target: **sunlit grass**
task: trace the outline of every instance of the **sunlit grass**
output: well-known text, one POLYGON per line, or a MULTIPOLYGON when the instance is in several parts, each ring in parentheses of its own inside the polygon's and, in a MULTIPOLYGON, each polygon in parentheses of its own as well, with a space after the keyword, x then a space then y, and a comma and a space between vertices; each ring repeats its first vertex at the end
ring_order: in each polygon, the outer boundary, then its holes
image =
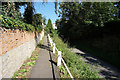
POLYGON ((53 42, 57 43, 56 44, 56 46, 58 49, 59 50, 62 52, 62 56, 64 59, 66 63, 70 70, 70 71, 74 78, 99 78, 99 74, 98 73, 93 67, 88 65, 84 62, 80 60, 81 56, 79 56, 76 54, 70 51, 69 47, 68 49, 69 46, 61 40, 58 36, 54 34, 53 38, 52 36, 53 42))

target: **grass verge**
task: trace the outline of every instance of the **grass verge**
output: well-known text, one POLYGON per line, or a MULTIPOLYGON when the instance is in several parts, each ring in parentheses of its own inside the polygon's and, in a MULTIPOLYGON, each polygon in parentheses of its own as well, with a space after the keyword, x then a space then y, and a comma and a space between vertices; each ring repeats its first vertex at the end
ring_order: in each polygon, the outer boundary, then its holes
MULTIPOLYGON (((81 56, 79 56, 76 54, 70 51, 69 47, 68 49, 69 46, 67 44, 63 43, 63 41, 59 38, 57 34, 55 35, 56 34, 52 35, 53 42, 57 43, 56 44, 56 48, 57 46, 58 50, 62 52, 62 56, 65 61, 65 62, 67 65, 70 71, 74 78, 91 78, 96 79, 94 78, 99 78, 99 74, 98 73, 92 66, 88 65, 84 62, 80 60, 81 56)), ((64 70, 65 72, 65 70, 61 68, 63 72, 64 70)))

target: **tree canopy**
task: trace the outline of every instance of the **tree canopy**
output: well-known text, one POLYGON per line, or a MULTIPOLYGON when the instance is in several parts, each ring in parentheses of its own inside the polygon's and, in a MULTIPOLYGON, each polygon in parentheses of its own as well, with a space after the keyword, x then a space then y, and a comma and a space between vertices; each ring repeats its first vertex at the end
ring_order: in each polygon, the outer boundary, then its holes
POLYGON ((42 15, 40 14, 37 14, 33 15, 33 16, 32 20, 33 18, 32 23, 32 24, 35 28, 37 32, 38 30, 40 32, 42 29, 42 15))
POLYGON ((103 27, 105 23, 116 19, 116 18, 115 14, 116 15, 118 11, 118 9, 115 5, 114 7, 114 3, 108 2, 86 2, 88 3, 84 2, 79 3, 77 2, 69 2, 65 3, 61 3, 59 4, 60 6, 61 11, 59 11, 59 15, 62 17, 60 21, 59 22, 59 31, 61 36, 69 40, 70 39, 77 39, 82 37, 83 36, 88 38, 90 34, 91 35, 98 36, 99 33, 100 35, 99 31, 101 31, 101 27, 103 27))

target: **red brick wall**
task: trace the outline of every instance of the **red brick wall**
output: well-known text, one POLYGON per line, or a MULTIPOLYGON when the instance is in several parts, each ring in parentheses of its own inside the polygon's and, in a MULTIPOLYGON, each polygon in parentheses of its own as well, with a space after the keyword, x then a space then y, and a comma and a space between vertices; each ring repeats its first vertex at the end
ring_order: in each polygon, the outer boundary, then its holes
MULTIPOLYGON (((24 32, 17 29, 18 30, 12 30, 8 29, 10 30, 6 29, 4 30, 0 30, 0 55, 4 54, 14 48, 19 46, 20 45, 33 39, 34 37, 35 39, 35 35, 34 32, 25 32, 24 30, 24 32)), ((38 32, 37 35, 38 37, 38 32)))

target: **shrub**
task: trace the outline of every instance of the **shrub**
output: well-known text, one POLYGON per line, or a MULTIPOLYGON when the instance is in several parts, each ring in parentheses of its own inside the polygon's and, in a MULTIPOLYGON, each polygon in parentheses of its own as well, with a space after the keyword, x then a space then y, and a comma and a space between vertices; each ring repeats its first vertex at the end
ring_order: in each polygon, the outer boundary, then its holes
POLYGON ((34 26, 33 26, 29 24, 27 24, 19 20, 15 20, 11 18, 6 16, 0 15, 0 19, 2 23, 1 22, 1 26, 7 29, 17 29, 21 30, 25 31, 23 30, 30 31, 35 31, 35 30, 34 26))

